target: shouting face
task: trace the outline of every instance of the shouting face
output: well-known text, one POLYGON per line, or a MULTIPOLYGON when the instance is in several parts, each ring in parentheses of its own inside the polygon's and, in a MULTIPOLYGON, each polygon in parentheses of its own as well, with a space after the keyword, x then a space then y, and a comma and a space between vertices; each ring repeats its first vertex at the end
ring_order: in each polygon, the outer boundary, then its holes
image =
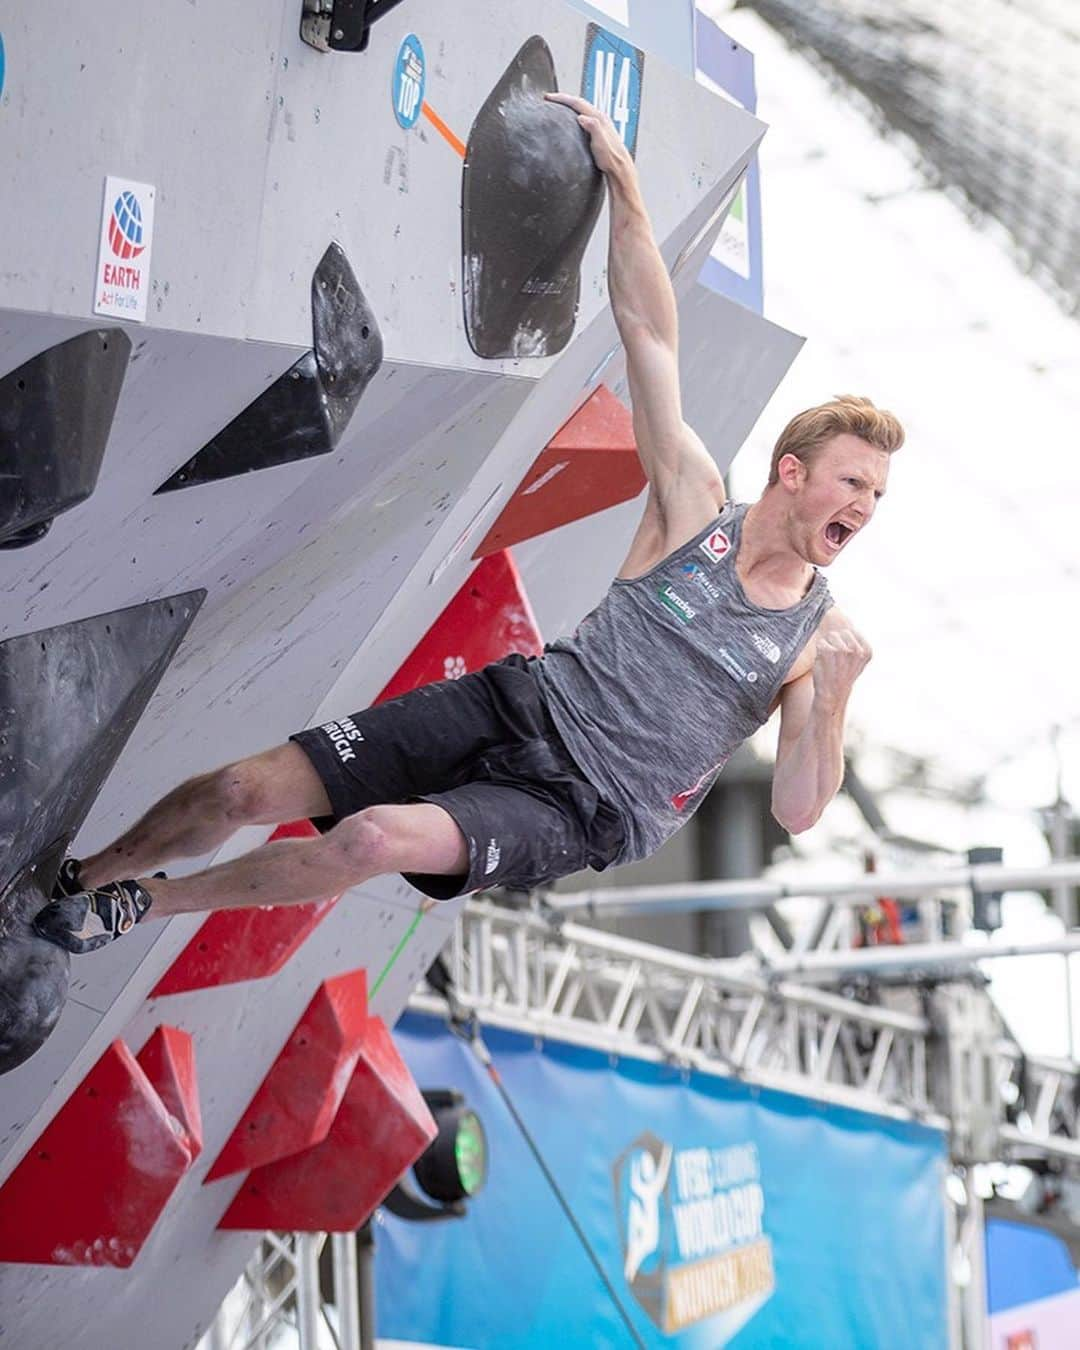
POLYGON ((889 454, 850 434, 844 433, 836 436, 818 448, 806 464, 789 455, 782 461, 781 478, 791 495, 789 520, 795 548, 807 561, 825 567, 834 560, 856 534, 868 524, 885 489, 888 474, 889 454))

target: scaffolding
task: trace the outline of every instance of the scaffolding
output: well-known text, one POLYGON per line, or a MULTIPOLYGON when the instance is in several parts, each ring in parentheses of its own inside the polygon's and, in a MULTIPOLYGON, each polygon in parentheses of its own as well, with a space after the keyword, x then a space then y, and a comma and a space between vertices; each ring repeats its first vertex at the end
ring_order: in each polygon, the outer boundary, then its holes
MULTIPOLYGON (((853 996, 818 988, 742 958, 716 959, 683 954, 528 910, 475 899, 464 909, 447 953, 459 1006, 485 1024, 756 1084, 950 1130, 958 1162, 1051 1158, 1080 1163, 1080 1064, 1070 1060, 1025 1055, 1005 1031, 974 966, 996 952, 940 943, 949 959, 935 972, 925 952, 911 955, 907 970, 926 972, 926 986, 910 995, 911 1009, 875 1005, 853 996), (977 1156, 968 1156, 966 1120, 977 1097, 981 1120, 977 1156)), ((409 1007, 445 1018, 451 1012, 443 998, 417 991, 409 1007)), ((1080 934, 1059 943, 1008 948, 1001 955, 1046 949, 1080 950, 1080 934)), ((902 947, 883 953, 899 964, 902 947)), ((851 956, 875 959, 877 950, 851 956)))
MULTIPOLYGON (((1080 948, 1080 932, 1049 943, 971 947, 956 941, 850 952, 803 952, 767 965, 757 956, 721 959, 684 954, 576 923, 568 914, 655 913, 665 894, 668 909, 711 906, 764 910, 784 898, 819 897, 832 911, 884 893, 922 898, 945 887, 977 893, 1080 881, 1080 860, 1040 869, 1009 869, 995 865, 792 887, 770 882, 736 882, 534 896, 526 907, 473 898, 463 909, 445 955, 453 979, 449 1000, 423 987, 410 998, 409 1009, 448 1020, 474 1019, 479 1024, 745 1082, 943 1130, 965 1198, 949 1208, 950 1250, 967 1268, 963 1288, 950 1275, 950 1346, 980 1345, 986 1319, 982 1239, 982 1202, 973 1181, 975 1164, 1001 1162, 1069 1169, 1080 1167, 1080 1062, 1029 1055, 1007 1034, 978 967, 988 959, 1050 951, 1067 956, 1080 948), (826 976, 839 983, 843 992, 817 987, 826 976), (906 979, 905 987, 877 982, 882 975, 906 979)), ((361 1329, 355 1292, 361 1279, 355 1235, 267 1234, 199 1350, 269 1350, 274 1325, 293 1327, 298 1350, 368 1350, 370 1329, 361 1329), (334 1304, 319 1289, 318 1254, 327 1240, 332 1243, 334 1304)))

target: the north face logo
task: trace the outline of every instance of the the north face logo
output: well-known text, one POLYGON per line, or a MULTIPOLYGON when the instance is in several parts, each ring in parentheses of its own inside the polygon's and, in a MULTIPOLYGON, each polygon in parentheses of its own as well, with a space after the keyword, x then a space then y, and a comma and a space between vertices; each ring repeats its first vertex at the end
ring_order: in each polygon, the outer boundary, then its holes
POLYGON ((772 664, 778 663, 781 655, 781 650, 777 644, 767 637, 754 633, 751 638, 752 643, 756 650, 772 664))

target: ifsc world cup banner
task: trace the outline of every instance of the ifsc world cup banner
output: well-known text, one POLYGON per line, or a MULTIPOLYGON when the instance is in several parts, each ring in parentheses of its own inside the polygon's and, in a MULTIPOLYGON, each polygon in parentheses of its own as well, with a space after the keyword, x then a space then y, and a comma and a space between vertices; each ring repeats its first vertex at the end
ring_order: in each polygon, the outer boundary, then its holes
POLYGON ((757 1145, 750 1140, 717 1148, 701 1145, 678 1149, 648 1131, 633 1142, 615 1162, 613 1205, 623 1253, 623 1276, 634 1297, 659 1330, 669 1335, 710 1320, 713 1334, 728 1339, 776 1289, 772 1242, 765 1229, 765 1207, 757 1145))
POLYGON ((783 1346, 833 1350, 945 1350, 947 1343, 944 1206, 945 1140, 938 1131, 713 1077, 492 1029, 483 1032, 504 1083, 586 1234, 624 1310, 618 1310, 503 1103, 473 1054, 437 1020, 407 1013, 394 1036, 420 1087, 457 1087, 480 1116, 489 1139, 490 1171, 486 1188, 469 1202, 466 1219, 407 1224, 380 1211, 375 1224, 379 1337, 465 1350, 632 1346, 624 1314, 644 1345, 694 1350, 783 1346))

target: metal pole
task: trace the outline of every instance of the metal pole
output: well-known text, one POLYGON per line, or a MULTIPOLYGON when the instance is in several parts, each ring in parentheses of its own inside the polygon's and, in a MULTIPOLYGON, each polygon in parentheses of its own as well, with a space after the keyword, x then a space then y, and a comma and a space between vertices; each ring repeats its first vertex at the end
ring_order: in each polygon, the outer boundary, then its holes
POLYGON ((248 1305, 248 1329, 250 1350, 266 1350, 265 1329, 263 1325, 265 1319, 266 1307, 265 1295, 266 1289, 264 1278, 267 1260, 266 1243, 261 1241, 248 1266, 251 1293, 248 1305))
MULTIPOLYGON (((1064 859, 1068 853, 1070 826, 1069 812, 1063 794, 1063 764, 1060 746, 1060 728, 1055 727, 1052 737, 1057 769, 1057 789, 1055 802, 1050 814, 1050 840, 1052 857, 1056 860, 1064 859)), ((1067 1050, 1070 1060, 1075 1059, 1075 1039, 1072 973, 1070 958, 1067 954, 1064 958, 1064 970, 1067 1036, 1067 1050)), ((1068 930, 1076 921, 1071 888, 1064 884, 1054 886, 1052 893, 1054 909, 1068 930)))
MULTIPOLYGON (((759 875, 765 861, 761 812, 755 783, 735 782, 709 795, 702 807, 701 860, 703 874, 735 879, 751 879, 759 875)), ((732 957, 752 949, 749 918, 746 911, 714 910, 704 913, 699 921, 702 933, 702 950, 716 956, 732 957)))
POLYGON ((301 1233, 296 1235, 297 1312, 299 1350, 319 1350, 319 1329, 321 1306, 318 1263, 320 1242, 318 1234, 301 1233))
POLYGON ((358 1285, 361 1314, 360 1331, 360 1350, 374 1350, 376 1329, 376 1304, 374 1266, 374 1234, 370 1219, 356 1234, 359 1274, 358 1285))
POLYGON ((205 1341, 205 1350, 229 1350, 228 1320, 225 1304, 222 1305, 207 1331, 205 1341))
POLYGON ((777 959, 764 968, 769 974, 804 979, 828 979, 838 976, 860 974, 880 976, 918 971, 965 970, 983 961, 1011 957, 1080 952, 1080 932, 1069 937, 1025 944, 1009 944, 997 943, 978 946, 949 942, 863 949, 839 952, 811 952, 799 957, 777 959))
POLYGON ((983 1203, 974 1186, 973 1169, 969 1168, 964 1179, 967 1198, 965 1212, 961 1227, 961 1239, 967 1260, 969 1274, 964 1298, 965 1344, 968 1350, 987 1350, 989 1328, 986 1277, 983 1203))
POLYGON ((949 1350, 963 1350, 963 1295, 957 1280, 958 1229, 957 1216, 957 1206, 947 1183, 953 1174, 949 1171, 943 1190, 943 1200, 945 1211, 945 1273, 946 1279, 949 1350))
POLYGON ((1052 887, 1067 883, 1080 883, 1080 859, 1070 858, 1039 867, 1017 868, 1002 864, 982 864, 822 881, 787 883, 768 880, 698 882, 544 894, 544 904, 559 913, 582 912, 600 917, 655 913, 671 913, 687 910, 737 909, 762 910, 782 899, 820 897, 839 904, 858 905, 873 897, 918 898, 943 890, 979 890, 987 892, 1052 887))
MULTIPOLYGON (((1064 766, 1060 743, 1061 727, 1054 727, 1051 736, 1056 765, 1057 788, 1054 803, 1049 812, 1049 829, 1051 856, 1055 861, 1066 858, 1069 848, 1070 814, 1063 790, 1063 778, 1064 766)), ((1052 892, 1053 907, 1067 929, 1076 923, 1071 889, 1066 883, 1054 885, 1052 892)))
POLYGON ((338 1338, 340 1350, 361 1350, 361 1340, 356 1237, 354 1233, 336 1233, 331 1236, 334 1292, 338 1318, 338 1338))

